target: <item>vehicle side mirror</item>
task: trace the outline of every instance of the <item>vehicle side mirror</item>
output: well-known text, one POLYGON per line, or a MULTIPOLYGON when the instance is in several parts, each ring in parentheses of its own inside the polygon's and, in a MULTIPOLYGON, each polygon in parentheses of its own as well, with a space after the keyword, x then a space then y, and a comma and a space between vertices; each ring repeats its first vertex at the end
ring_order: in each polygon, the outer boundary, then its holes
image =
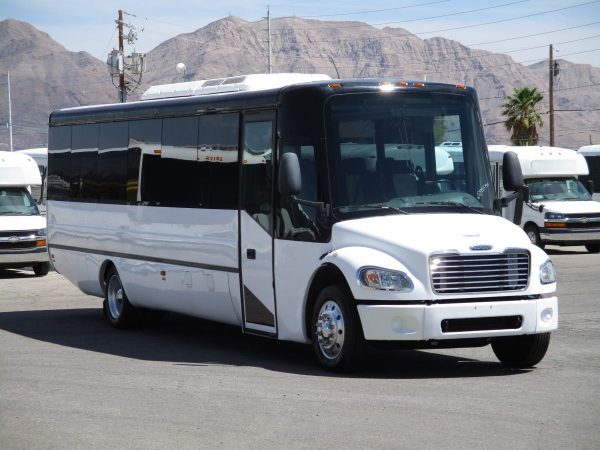
POLYGON ((509 151, 504 154, 503 159, 503 183, 505 191, 520 191, 525 186, 521 166, 516 153, 509 151))
POLYGON ((280 194, 287 196, 294 196, 299 194, 302 188, 301 173, 299 161, 297 155, 294 153, 285 153, 280 157, 279 167, 278 186, 280 194))

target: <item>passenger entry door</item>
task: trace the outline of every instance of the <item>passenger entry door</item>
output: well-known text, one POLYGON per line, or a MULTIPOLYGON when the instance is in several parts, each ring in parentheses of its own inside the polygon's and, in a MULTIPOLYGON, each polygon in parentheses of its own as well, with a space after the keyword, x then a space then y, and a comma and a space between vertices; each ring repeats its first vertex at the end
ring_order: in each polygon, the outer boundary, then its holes
POLYGON ((274 150, 275 112, 244 113, 241 152, 241 187, 240 230, 240 252, 241 266, 240 279, 244 330, 272 335, 277 335, 276 312, 273 273, 273 173, 272 155, 274 150))

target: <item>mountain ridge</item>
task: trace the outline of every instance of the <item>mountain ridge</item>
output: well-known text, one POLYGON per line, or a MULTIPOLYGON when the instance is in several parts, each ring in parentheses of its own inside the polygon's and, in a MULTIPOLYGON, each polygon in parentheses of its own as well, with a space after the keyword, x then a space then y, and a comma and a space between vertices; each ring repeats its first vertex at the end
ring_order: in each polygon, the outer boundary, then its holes
MULTIPOLYGON (((515 87, 534 86, 547 97, 548 83, 547 61, 526 66, 515 62, 511 56, 468 47, 457 41, 436 37, 422 39, 404 29, 388 27, 380 29, 361 22, 324 21, 289 17, 272 20, 273 72, 302 72, 325 73, 335 78, 368 77, 391 77, 469 85, 477 88, 488 143, 509 143, 509 134, 501 123, 500 106, 515 87)), ((70 52, 48 35, 29 24, 12 19, 0 21, 0 76, 5 80, 6 71, 11 70, 11 80, 15 149, 46 145, 48 115, 52 110, 64 107, 116 102, 117 90, 113 86, 105 63, 84 52, 70 52)), ((142 78, 142 84, 128 99, 135 100, 150 85, 183 81, 174 69, 177 63, 184 62, 187 67, 187 80, 267 72, 267 44, 263 21, 251 22, 230 15, 188 33, 184 33, 166 40, 147 53, 148 70, 142 78)), ((600 68, 560 60, 561 73, 555 85, 556 145, 575 148, 588 143, 587 131, 600 140, 597 124, 600 120, 600 112, 594 111, 600 104, 600 68)), ((548 126, 540 130, 540 144, 548 143, 548 126)), ((0 128, 0 147, 9 140, 6 128, 0 128)), ((0 123, 8 122, 7 107, 0 110, 0 123)), ((0 89, 0 104, 7 105, 6 89, 0 89)), ((540 110, 544 113, 549 109, 546 97, 540 110)))

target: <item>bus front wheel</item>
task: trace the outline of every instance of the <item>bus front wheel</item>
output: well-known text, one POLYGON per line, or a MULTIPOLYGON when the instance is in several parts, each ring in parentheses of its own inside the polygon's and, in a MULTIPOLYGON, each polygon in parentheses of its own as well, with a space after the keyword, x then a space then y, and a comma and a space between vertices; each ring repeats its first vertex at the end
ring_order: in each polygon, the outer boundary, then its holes
POLYGON ((324 288, 319 294, 312 311, 311 328, 313 350, 320 365, 329 370, 339 372, 349 372, 357 367, 365 351, 365 342, 354 300, 345 287, 338 285, 332 285, 324 288))
POLYGON ((140 311, 129 302, 118 273, 113 266, 108 272, 105 291, 105 298, 103 304, 105 314, 112 326, 116 328, 123 329, 136 325, 139 321, 140 317, 140 311))
POLYGON ((550 339, 550 332, 531 335, 513 336, 495 338, 492 342, 492 348, 496 356, 503 365, 512 368, 531 368, 540 362, 545 355, 549 345, 550 339))

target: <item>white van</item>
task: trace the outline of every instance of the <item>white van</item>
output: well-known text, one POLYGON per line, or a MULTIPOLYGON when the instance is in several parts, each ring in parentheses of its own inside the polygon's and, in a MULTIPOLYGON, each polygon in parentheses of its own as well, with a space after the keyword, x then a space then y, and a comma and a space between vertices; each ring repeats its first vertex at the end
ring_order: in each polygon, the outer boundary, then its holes
POLYGON ((578 153, 585 158, 588 166, 589 175, 580 177, 583 181, 592 182, 593 200, 600 201, 600 144, 588 145, 579 148, 578 153))
MULTIPOLYGON (((503 156, 508 150, 516 153, 519 159, 525 181, 529 189, 529 195, 524 201, 521 225, 533 243, 542 248, 545 244, 560 245, 585 245, 588 251, 594 253, 600 252, 600 202, 594 201, 588 189, 578 178, 588 175, 588 167, 583 156, 573 150, 555 147, 534 146, 524 147, 517 147, 502 145, 489 145, 488 149, 497 191, 503 196, 500 177, 503 156)), ((513 208, 504 208, 504 217, 511 218, 513 208)))
POLYGON ((31 194, 32 187, 41 187, 42 181, 38 166, 32 158, 24 154, 16 152, 0 152, 0 267, 18 268, 31 266, 38 277, 48 274, 49 264, 46 239, 46 219, 41 215, 34 199, 31 194))

